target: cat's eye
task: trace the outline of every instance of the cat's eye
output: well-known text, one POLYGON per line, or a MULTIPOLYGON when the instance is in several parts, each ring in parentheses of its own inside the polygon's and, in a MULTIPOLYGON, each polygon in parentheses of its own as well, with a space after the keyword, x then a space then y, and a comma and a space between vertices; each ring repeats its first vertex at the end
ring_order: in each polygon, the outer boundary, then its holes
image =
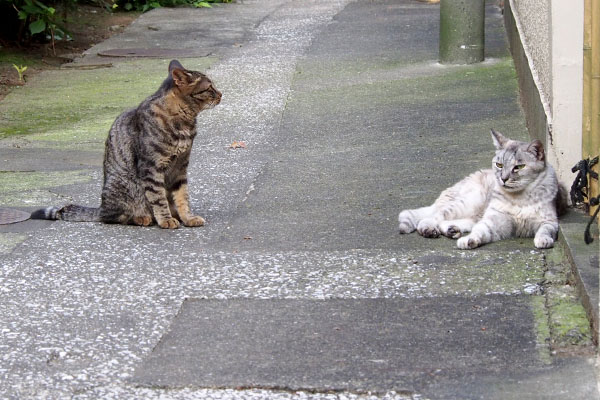
POLYGON ((497 168, 501 169, 503 168, 503 164, 501 163, 497 163, 495 164, 497 168))
POLYGON ((513 171, 517 171, 522 169, 526 166, 523 164, 519 164, 521 165, 516 165, 513 169, 513 171))

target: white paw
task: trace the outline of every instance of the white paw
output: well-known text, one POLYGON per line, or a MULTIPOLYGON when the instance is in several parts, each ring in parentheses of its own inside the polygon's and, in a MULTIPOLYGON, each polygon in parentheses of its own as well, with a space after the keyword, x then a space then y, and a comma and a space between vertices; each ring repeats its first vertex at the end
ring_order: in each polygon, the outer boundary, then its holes
POLYGON ((458 226, 453 224, 448 224, 445 220, 444 222, 440 224, 440 229, 442 234, 447 237, 449 238, 456 239, 460 238, 462 236, 462 232, 458 226))
POLYGON ((407 210, 403 210, 405 211, 400 212, 398 219, 399 223, 399 230, 400 234, 406 234, 411 233, 415 230, 415 226, 411 219, 410 214, 407 210))
POLYGON ((437 224, 434 220, 421 220, 417 227, 417 232, 422 236, 428 238, 436 238, 440 236, 440 232, 439 228, 437 224))
POLYGON ((541 249, 552 248, 554 244, 554 239, 549 236, 540 236, 534 238, 534 246, 541 249))
POLYGON ((400 234, 405 234, 412 233, 415 229, 413 226, 406 222, 400 222, 399 226, 399 230, 400 234))
POLYGON ((461 249, 473 249, 479 247, 481 243, 479 239, 473 237, 469 236, 459 238, 457 241, 457 247, 461 249))

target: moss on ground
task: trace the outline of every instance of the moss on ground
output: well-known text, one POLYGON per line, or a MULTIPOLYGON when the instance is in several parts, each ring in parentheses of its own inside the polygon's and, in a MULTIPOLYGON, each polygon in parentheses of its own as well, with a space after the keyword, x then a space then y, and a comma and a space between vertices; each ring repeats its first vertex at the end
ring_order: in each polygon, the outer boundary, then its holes
POLYGON ((531 306, 535 325, 537 346, 540 359, 543 363, 549 364, 551 361, 549 345, 551 336, 548 320, 548 314, 545 302, 546 300, 544 296, 532 296, 531 301, 531 306))
MULTIPOLYGON (((18 88, 8 95, 0 105, 0 139, 16 135, 28 135, 28 139, 37 141, 52 142, 61 147, 72 147, 80 144, 93 143, 96 147, 101 148, 111 124, 118 115, 126 109, 137 106, 142 100, 157 90, 158 86, 167 76, 168 60, 135 60, 116 64, 113 68, 87 70, 79 69, 64 69, 45 72, 36 76, 27 86, 18 88)), ((214 62, 215 58, 186 59, 186 68, 204 70, 214 62)))
POLYGON ((591 345, 592 338, 591 327, 584 308, 578 298, 576 290, 574 287, 567 285, 550 288, 548 292, 548 302, 550 327, 552 334, 552 343, 553 347, 563 347, 577 345, 591 345))
MULTIPOLYGON (((463 66, 441 66, 423 65, 423 69, 427 69, 427 73, 421 73, 412 66, 410 70, 403 71, 404 65, 400 63, 386 63, 373 66, 369 71, 359 74, 354 62, 338 63, 336 68, 317 66, 303 65, 295 78, 296 87, 301 89, 306 86, 309 90, 304 95, 315 96, 314 91, 320 91, 317 101, 331 101, 338 102, 342 99, 348 99, 351 103, 358 101, 362 104, 384 104, 390 101, 414 105, 433 104, 438 100, 464 102, 466 98, 470 102, 480 102, 490 99, 507 96, 514 101, 517 93, 516 73, 512 59, 508 57, 497 61, 463 66), (348 78, 348 84, 341 87, 323 89, 310 83, 313 78, 321 75, 321 81, 325 81, 322 68, 329 70, 338 80, 340 75, 348 78), (394 79, 388 72, 393 68, 397 69, 394 79), (383 74, 384 79, 377 81, 377 74, 383 74), (436 68, 436 73, 431 73, 430 68, 436 68), (366 92, 364 85, 369 85, 366 92)), ((302 96, 302 92, 296 92, 295 96, 302 96)))
POLYGON ((578 296, 576 287, 569 285, 570 265, 561 247, 557 246, 546 253, 547 270, 545 274, 545 304, 547 312, 550 346, 554 351, 570 351, 574 346, 583 347, 592 346, 592 336, 591 327, 584 308, 578 296))
POLYGON ((14 233, 0 233, 0 255, 8 254, 28 237, 24 234, 14 233))
POLYGON ((87 182, 92 179, 89 170, 77 170, 73 171, 35 172, 0 172, 0 181, 3 189, 0 195, 0 205, 12 207, 42 206, 59 202, 64 199, 59 195, 47 190, 51 188, 72 184, 87 182))

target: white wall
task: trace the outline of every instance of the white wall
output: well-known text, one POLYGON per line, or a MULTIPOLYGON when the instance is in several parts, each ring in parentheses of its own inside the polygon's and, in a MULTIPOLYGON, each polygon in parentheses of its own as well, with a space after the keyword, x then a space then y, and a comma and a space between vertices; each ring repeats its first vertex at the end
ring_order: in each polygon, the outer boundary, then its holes
POLYGON ((548 159, 558 172, 559 179, 569 185, 574 178, 570 168, 581 159, 582 133, 583 44, 583 16, 584 4, 583 0, 510 0, 511 5, 525 52, 547 116, 549 134, 546 141, 548 159))
POLYGON ((511 0, 511 7, 513 11, 523 46, 529 60, 530 69, 531 69, 543 102, 549 107, 552 92, 551 75, 551 4, 552 0, 511 0))
POLYGON ((577 0, 551 0, 551 34, 552 88, 551 106, 552 118, 551 136, 552 142, 548 139, 548 146, 549 160, 556 168, 560 179, 566 182, 572 182, 574 178, 571 169, 582 157, 582 120, 583 98, 583 46, 584 2, 577 0))

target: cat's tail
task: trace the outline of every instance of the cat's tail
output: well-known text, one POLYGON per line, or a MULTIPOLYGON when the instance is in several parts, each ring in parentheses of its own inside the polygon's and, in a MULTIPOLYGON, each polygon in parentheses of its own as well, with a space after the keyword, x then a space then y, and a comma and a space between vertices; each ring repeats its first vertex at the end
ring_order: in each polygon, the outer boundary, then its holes
POLYGON ((100 222, 100 208, 87 207, 76 205, 69 205, 62 207, 49 207, 37 210, 32 213, 30 218, 33 219, 58 220, 77 222, 100 222))
POLYGON ((558 191, 555 200, 555 204, 557 211, 557 216, 563 216, 567 212, 569 205, 569 193, 566 187, 562 183, 558 183, 558 191))

